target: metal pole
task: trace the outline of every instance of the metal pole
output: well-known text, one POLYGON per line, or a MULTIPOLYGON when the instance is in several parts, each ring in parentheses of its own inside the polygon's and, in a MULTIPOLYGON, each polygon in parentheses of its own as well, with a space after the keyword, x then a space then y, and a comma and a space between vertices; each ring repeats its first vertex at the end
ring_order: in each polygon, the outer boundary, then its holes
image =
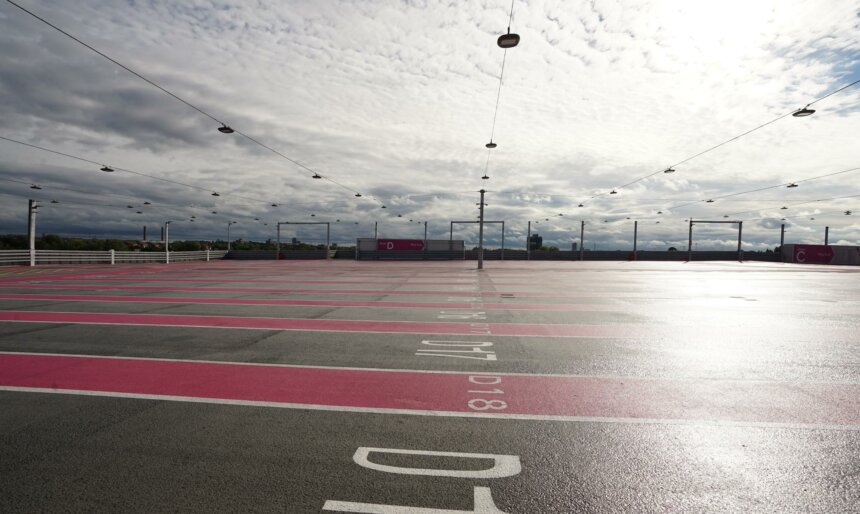
POLYGON ((638 226, 638 220, 634 221, 634 229, 633 250, 633 260, 636 260, 637 254, 637 248, 638 226))
POLYGON ((281 224, 279 221, 277 224, 277 232, 276 253, 275 260, 279 260, 280 256, 280 228, 281 224))
POLYGON ((453 221, 451 221, 450 224, 449 241, 453 241, 453 221))
POLYGON ((484 212, 484 200, 485 190, 481 189, 480 191, 479 230, 479 236, 478 259, 478 269, 483 269, 483 234, 484 212))
POLYGON ((780 260, 782 260, 783 250, 784 244, 785 228, 785 224, 781 224, 780 246, 779 255, 780 253, 780 260))
POLYGON ((36 211, 35 200, 30 199, 28 203, 28 242, 30 265, 31 267, 35 266, 36 261, 35 246, 35 235, 36 211))
POLYGON ((169 263, 169 223, 171 222, 167 221, 163 226, 165 246, 165 261, 168 265, 169 263))
POLYGON ((326 259, 330 259, 330 223, 326 223, 327 227, 326 240, 326 259))
POLYGON ((688 261, 689 263, 692 259, 692 240, 693 222, 692 218, 690 218, 689 223, 689 228, 688 249, 688 261))
POLYGON ((375 240, 378 239, 378 222, 375 221, 374 224, 374 238, 375 240))
POLYGON ((227 226, 227 251, 230 251, 231 247, 230 238, 230 227, 232 223, 228 221, 227 226))
POLYGON ((742 247, 742 222, 741 220, 738 224, 738 260, 741 261, 743 260, 742 247))
POLYGON ((527 260, 530 260, 531 234, 531 221, 528 221, 527 240, 527 260))
POLYGON ((584 260, 584 228, 585 224, 584 219, 581 223, 580 245, 580 254, 579 259, 580 261, 584 260))
POLYGON ((500 256, 500 260, 504 260, 504 252, 505 232, 505 224, 503 220, 502 222, 502 230, 501 245, 500 256))
POLYGON ((428 250, 427 246, 428 246, 427 242, 428 236, 428 224, 426 220, 424 223, 424 259, 426 260, 428 256, 428 250))
POLYGON ((825 232, 824 245, 827 246, 828 246, 829 236, 829 226, 826 226, 825 228, 825 232))

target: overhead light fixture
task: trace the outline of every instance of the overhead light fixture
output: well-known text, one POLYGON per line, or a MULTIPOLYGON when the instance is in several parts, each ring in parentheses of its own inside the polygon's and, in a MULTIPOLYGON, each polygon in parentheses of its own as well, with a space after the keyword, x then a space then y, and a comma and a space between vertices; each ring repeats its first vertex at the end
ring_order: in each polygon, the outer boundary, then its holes
POLYGON ((617 191, 613 189, 609 194, 617 194, 617 191))
POLYGON ((497 146, 496 142, 495 144, 492 140, 484 146, 489 149, 492 149, 497 147, 497 146))
POLYGON ((259 221, 260 219, 257 217, 254 218, 255 221, 259 221))
POLYGON ((725 218, 726 218, 730 217, 727 215, 722 216, 725 218))
POLYGON ((510 33, 510 28, 508 28, 508 32, 502 35, 497 39, 497 43, 499 47, 505 49, 512 48, 518 45, 520 38, 518 34, 514 33, 510 33))
POLYGON ((55 204, 60 203, 56 200, 51 200, 51 202, 49 203, 55 204))
POLYGON ((815 219, 816 218, 812 217, 809 219, 814 221, 815 219))
POLYGON ((311 217, 315 217, 315 214, 310 214, 311 217))
POLYGON ((484 180, 488 180, 489 178, 489 176, 485 174, 481 177, 483 181, 484 180))
POLYGON ((234 130, 230 127, 225 124, 222 124, 222 126, 218 128, 218 131, 225 134, 230 134, 234 133, 234 130))
POLYGON ((313 173, 315 174, 311 177, 314 179, 319 179, 323 178, 317 173, 313 173))
POLYGON ((100 171, 105 172, 112 172, 116 171, 112 168, 106 165, 104 165, 101 169, 100 167, 100 171))
POLYGON ((670 174, 675 172, 676 170, 675 171, 672 167, 668 167, 662 172, 665 174, 670 174))
POLYGON ((387 207, 384 205, 381 206, 382 209, 386 209, 387 207))
POLYGON ((787 219, 783 217, 782 219, 781 217, 781 221, 785 221, 787 219))
POLYGON ((799 109, 792 114, 793 117, 806 117, 811 115, 815 113, 816 112, 814 109, 810 109, 808 104, 806 107, 799 109))
POLYGON ((714 203, 714 200, 713 199, 709 199, 705 202, 708 203, 714 203))
POLYGON ((843 213, 846 215, 851 215, 853 211, 847 210, 843 213))
POLYGON ((40 190, 43 189, 39 186, 35 184, 33 184, 29 187, 32 189, 36 190, 40 190))
POLYGON ((402 218, 402 214, 399 214, 396 216, 402 218))
POLYGON ((142 214, 142 211, 136 211, 137 214, 142 214))
POLYGON ((357 193, 353 196, 357 197, 361 197, 363 196, 359 193, 357 193))
POLYGON ((661 222, 659 221, 654 222, 657 224, 658 224, 661 222))
POLYGON ((584 207, 584 204, 581 203, 577 206, 580 207, 584 207))
POLYGON ((559 213, 558 216, 561 216, 559 217, 563 216, 563 213, 559 213))
POLYGON ((544 218, 546 219, 544 220, 548 222, 550 220, 548 218, 544 218))
POLYGON ((661 212, 663 211, 658 211, 657 213, 658 215, 663 213, 661 212))
POLYGON ((781 210, 785 210, 788 209, 787 206, 783 206, 782 205, 781 210))
POLYGON ((147 201, 146 201, 142 204, 145 205, 151 205, 151 202, 147 201))
POLYGON ((358 222, 354 222, 355 226, 356 225, 360 224, 358 222))
POLYGON ((274 203, 273 204, 272 202, 271 207, 277 207, 278 205, 274 203))
POLYGON ((341 220, 340 219, 336 219, 336 222, 340 222, 341 220))
POLYGON ((217 211, 211 211, 212 214, 217 214, 217 211))
POLYGON ((220 194, 216 192, 213 192, 211 195, 211 196, 218 197, 220 196, 220 194))
POLYGON ((796 188, 799 186, 795 183, 792 183, 786 186, 788 188, 796 188))

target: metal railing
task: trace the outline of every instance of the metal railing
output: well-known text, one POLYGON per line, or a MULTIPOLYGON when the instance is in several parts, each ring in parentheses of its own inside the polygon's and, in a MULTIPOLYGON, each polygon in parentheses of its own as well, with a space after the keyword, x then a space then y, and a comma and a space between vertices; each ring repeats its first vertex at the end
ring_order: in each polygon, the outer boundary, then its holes
POLYGON ((190 251, 182 252, 172 251, 168 253, 164 252, 142 252, 109 250, 105 251, 75 251, 53 250, 35 250, 31 256, 30 250, 0 250, 0 265, 39 265, 62 264, 90 264, 105 263, 109 264, 126 263, 160 263, 184 261, 207 261, 215 259, 221 259, 226 255, 227 251, 190 251))

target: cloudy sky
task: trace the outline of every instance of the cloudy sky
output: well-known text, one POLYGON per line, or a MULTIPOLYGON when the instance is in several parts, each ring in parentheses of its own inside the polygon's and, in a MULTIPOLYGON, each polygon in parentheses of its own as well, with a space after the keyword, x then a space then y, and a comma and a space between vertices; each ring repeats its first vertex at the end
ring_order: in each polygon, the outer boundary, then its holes
MULTIPOLYGON (((486 219, 506 221, 506 247, 524 247, 528 220, 546 243, 568 248, 579 236, 580 220, 586 223, 586 246, 601 249, 630 248, 634 219, 639 221, 639 248, 654 249, 686 245, 687 219, 744 220, 745 249, 762 249, 778 245, 780 224, 786 223, 786 242, 821 243, 825 226, 830 226, 831 243, 860 244, 860 83, 814 104, 815 115, 803 118, 788 116, 691 160, 694 155, 802 107, 860 78, 860 0, 582 1, 514 0, 511 28, 522 40, 505 54, 495 39, 507 29, 510 1, 219 1, 14 0, 23 6, 275 152, 239 134, 220 134, 217 123, 4 1, 0 2, 0 138, 0 193, 0 233, 25 233, 27 198, 40 200, 38 233, 139 238, 144 225, 157 237, 159 224, 172 219, 171 235, 179 239, 223 239, 232 219, 231 236, 259 240, 274 237, 276 221, 331 221, 334 241, 372 236, 375 221, 381 237, 423 237, 425 220, 432 238, 447 238, 450 220, 476 220, 479 188, 486 188, 486 219), (493 151, 487 150, 499 91, 493 151), (58 155, 7 139, 66 154, 58 155)), ((696 228, 698 249, 732 247, 737 233, 730 224, 696 228)), ((319 242, 324 233, 316 226, 283 227, 284 236, 319 242)), ((471 245, 477 242, 477 227, 463 223, 454 230, 471 245)), ((499 244, 500 229, 487 228, 488 244, 499 244)))

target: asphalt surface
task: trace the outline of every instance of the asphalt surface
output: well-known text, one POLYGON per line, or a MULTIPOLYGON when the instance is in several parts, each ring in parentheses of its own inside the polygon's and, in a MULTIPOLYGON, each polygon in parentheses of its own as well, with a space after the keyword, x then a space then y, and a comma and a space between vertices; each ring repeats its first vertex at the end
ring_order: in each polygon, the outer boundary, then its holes
POLYGON ((222 261, 206 263, 0 268, 0 512, 190 512, 195 511, 441 513, 474 512, 860 512, 860 269, 759 263, 491 262, 479 273, 472 262, 222 261))

